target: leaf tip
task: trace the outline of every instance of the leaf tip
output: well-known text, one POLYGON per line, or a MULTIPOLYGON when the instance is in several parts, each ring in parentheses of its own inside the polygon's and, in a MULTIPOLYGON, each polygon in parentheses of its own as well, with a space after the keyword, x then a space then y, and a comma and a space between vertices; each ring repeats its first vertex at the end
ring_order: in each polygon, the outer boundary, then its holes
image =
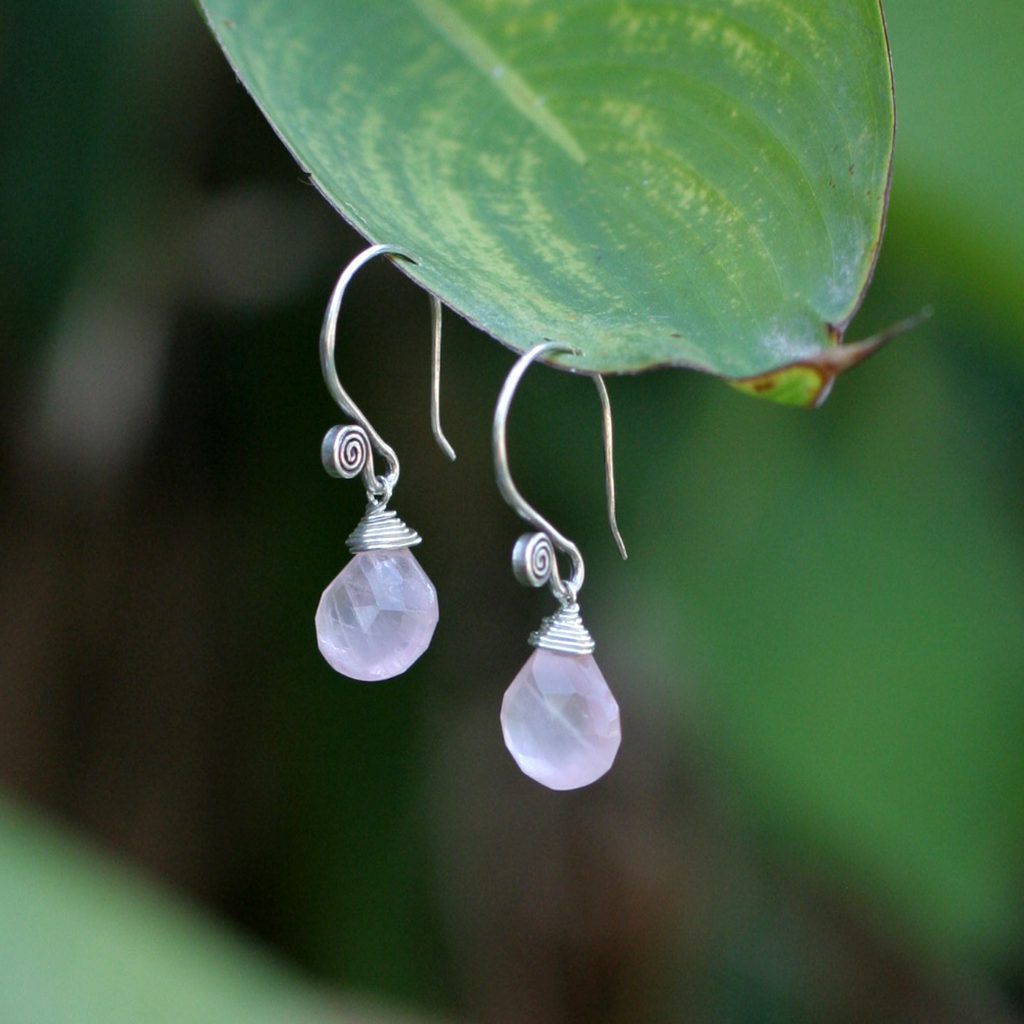
POLYGON ((893 339, 909 332, 931 318, 934 312, 932 306, 926 306, 918 313, 902 320, 866 339, 845 345, 841 344, 843 330, 834 324, 825 325, 834 346, 811 359, 798 361, 757 376, 730 380, 731 385, 742 392, 789 406, 809 408, 819 408, 827 398, 837 377, 868 359, 893 339))

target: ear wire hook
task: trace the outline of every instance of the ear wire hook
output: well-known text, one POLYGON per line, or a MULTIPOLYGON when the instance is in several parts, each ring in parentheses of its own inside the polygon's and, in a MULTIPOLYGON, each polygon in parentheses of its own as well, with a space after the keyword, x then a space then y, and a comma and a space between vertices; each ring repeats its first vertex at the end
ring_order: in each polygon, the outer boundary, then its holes
MULTIPOLYGON (((550 579, 553 591, 560 600, 573 604, 584 580, 585 570, 580 549, 525 500, 513 482, 508 461, 506 427, 510 407, 518 385, 531 364, 541 355, 558 353, 580 355, 580 350, 558 342, 544 342, 532 348, 519 358, 506 379, 496 405, 493 424, 492 439, 497 485, 506 502, 523 520, 541 532, 520 538, 513 556, 514 571, 521 582, 537 586, 550 579), (544 539, 567 555, 572 565, 572 577, 567 581, 562 579, 556 558, 543 543, 544 539)), ((605 461, 605 479, 610 530, 621 555, 625 560, 627 553, 616 520, 612 419, 607 389, 600 375, 593 375, 602 408, 602 427, 605 461)))
MULTIPOLYGON (((381 244, 372 246, 354 258, 343 271, 333 289, 325 314, 320 336, 320 353, 323 378, 329 392, 343 412, 362 427, 374 448, 387 464, 387 472, 381 477, 376 476, 371 457, 366 459, 363 473, 368 492, 387 500, 398 480, 400 469, 397 456, 393 448, 385 442, 341 384, 335 364, 335 349, 338 319, 345 291, 356 273, 368 262, 379 255, 397 256, 415 263, 415 258, 397 245, 381 244)), ((440 420, 440 380, 442 307, 437 295, 430 293, 432 320, 432 348, 430 412, 432 433, 442 451, 453 461, 456 453, 442 431, 440 420)))

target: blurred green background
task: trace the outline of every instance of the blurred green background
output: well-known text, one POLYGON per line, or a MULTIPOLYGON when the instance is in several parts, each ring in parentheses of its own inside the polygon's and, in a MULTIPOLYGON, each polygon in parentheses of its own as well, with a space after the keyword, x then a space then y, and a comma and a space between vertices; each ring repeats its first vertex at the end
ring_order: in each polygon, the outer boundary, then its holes
POLYGON ((786 411, 682 371, 613 380, 621 520, 632 558, 619 563, 604 522, 598 408, 590 386, 535 370, 518 401, 509 441, 520 487, 580 544, 588 560, 587 617, 623 712, 624 744, 614 772, 588 791, 550 794, 520 775, 503 748, 496 713, 548 599, 514 584, 507 557, 520 526, 493 487, 488 423, 511 354, 449 315, 442 412, 460 461, 444 462, 427 431, 427 299, 388 266, 365 270, 346 307, 341 376, 403 460, 399 510, 425 537, 421 560, 439 589, 443 618, 430 651, 405 678, 374 688, 337 678, 317 655, 311 617, 321 590, 347 558, 342 542, 362 510, 361 488, 330 480, 319 467, 319 438, 338 417, 321 383, 315 347, 321 313, 335 274, 362 245, 308 185, 247 98, 189 5, 15 0, 0 21, 0 782, 0 1020, 14 1024, 361 1021, 591 1022, 1024 1021, 1024 300, 1019 282, 1024 255, 1024 7, 1008 0, 888 3, 900 123, 889 231, 856 337, 932 303, 934 319, 840 382, 819 412, 786 411))

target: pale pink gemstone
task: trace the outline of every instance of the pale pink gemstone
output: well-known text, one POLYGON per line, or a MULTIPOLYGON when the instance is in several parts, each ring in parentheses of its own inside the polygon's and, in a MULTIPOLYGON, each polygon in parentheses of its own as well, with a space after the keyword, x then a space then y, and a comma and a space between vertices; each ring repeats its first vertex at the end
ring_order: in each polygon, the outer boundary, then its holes
POLYGON ((403 673, 428 647, 438 621, 438 606, 435 588, 409 548, 357 553, 324 591, 315 616, 318 646, 325 659, 339 673, 360 681, 380 681, 403 673))
POLYGON ((523 772, 553 790, 568 790, 588 785, 606 773, 614 762, 621 740, 618 705, 592 655, 577 656, 538 648, 527 661, 505 693, 501 713, 501 721, 506 746, 523 772))

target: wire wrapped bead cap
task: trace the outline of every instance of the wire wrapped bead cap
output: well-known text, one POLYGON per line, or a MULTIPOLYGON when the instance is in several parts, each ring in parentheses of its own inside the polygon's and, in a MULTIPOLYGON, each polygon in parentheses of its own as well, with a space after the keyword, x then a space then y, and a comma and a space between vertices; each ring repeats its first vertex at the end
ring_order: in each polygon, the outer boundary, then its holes
POLYGON ((536 588, 549 583, 561 606, 555 614, 542 620, 541 627, 530 635, 529 642, 533 646, 571 655, 591 654, 595 648, 594 640, 582 621, 572 586, 562 581, 558 572, 554 547, 547 533, 541 531, 521 535, 514 546, 512 557, 513 573, 518 582, 536 588))
POLYGON ((530 635, 529 643, 533 646, 571 655, 587 655, 593 652, 596 645, 591 635, 582 622, 578 605, 573 603, 562 606, 554 615, 543 619, 540 628, 530 635))
POLYGON ((386 509, 384 505, 371 502, 360 522, 347 539, 346 544, 351 553, 370 551, 393 550, 415 546, 422 542, 421 536, 400 518, 395 511, 386 509))

